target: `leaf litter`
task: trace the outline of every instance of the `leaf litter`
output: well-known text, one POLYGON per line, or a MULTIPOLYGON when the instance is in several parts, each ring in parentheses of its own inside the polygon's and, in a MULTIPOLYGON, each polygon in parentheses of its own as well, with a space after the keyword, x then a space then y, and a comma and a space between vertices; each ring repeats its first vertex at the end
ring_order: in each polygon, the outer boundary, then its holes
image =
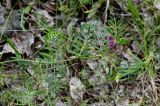
MULTIPOLYGON (((123 30, 122 25, 117 22, 117 26, 110 26, 107 21, 103 22, 102 11, 104 12, 105 4, 106 4, 104 0, 99 0, 91 3, 76 1, 80 4, 76 5, 74 0, 69 1, 71 5, 67 5, 67 1, 59 1, 51 0, 46 2, 44 1, 39 2, 34 0, 27 1, 23 0, 16 4, 14 9, 13 3, 9 0, 0 1, 0 33, 3 34, 2 38, 4 42, 0 43, 0 47, 3 59, 1 59, 1 65, 4 69, 0 71, 1 86, 0 91, 1 91, 0 95, 4 97, 6 96, 5 91, 11 92, 11 96, 6 102, 13 99, 14 105, 17 102, 26 105, 40 104, 45 105, 51 100, 50 104, 58 106, 77 105, 86 104, 83 106, 131 106, 129 105, 140 106, 145 102, 149 105, 155 105, 158 100, 157 97, 159 90, 159 71, 160 67, 159 50, 159 38, 156 34, 156 40, 149 42, 151 44, 155 43, 157 46, 154 58, 148 57, 150 61, 149 64, 154 63, 155 67, 150 66, 144 62, 148 62, 148 61, 143 58, 147 53, 141 53, 142 51, 138 46, 143 44, 143 37, 141 36, 135 40, 131 34, 136 33, 139 27, 136 26, 136 20, 132 20, 131 16, 136 14, 131 14, 126 4, 132 0, 121 0, 123 1, 114 0, 117 2, 110 1, 109 9, 107 12, 107 20, 114 17, 108 17, 113 14, 117 21, 121 18, 125 20, 124 22, 129 24, 125 31, 133 31, 125 33, 119 38, 117 32, 106 30, 110 27, 114 27, 112 29, 117 30, 118 23, 123 30), (4 64, 5 60, 12 59, 11 57, 16 54, 16 49, 24 59, 31 59, 32 63, 24 62, 17 62, 16 67, 20 68, 15 70, 14 62, 9 64, 4 64), (22 13, 18 10, 22 10, 19 8, 28 5, 32 8, 23 16, 28 18, 21 21, 22 13), (157 74, 157 78, 151 78, 147 76, 147 72, 151 74, 150 72, 142 70, 148 70, 156 68, 157 74), (51 39, 46 37, 47 33, 50 38, 54 35, 59 36, 57 45, 56 43, 57 39, 51 39), (82 70, 86 72, 87 77, 83 78, 80 74, 82 70), (6 38, 8 37, 13 45, 7 43, 6 38), (47 28, 55 29, 48 34, 47 28), (45 20, 45 24, 41 25, 38 24, 45 20), (38 13, 40 17, 36 20, 37 16, 35 15, 38 13), (6 67, 11 68, 9 73, 6 67), (76 60, 78 64, 72 65, 76 60), (11 14, 9 12, 13 7, 13 10, 11 14), (76 15, 71 11, 77 11, 76 15), (61 54, 59 53, 59 49, 62 49, 61 54), (23 79, 27 80, 25 85, 23 79), (41 62, 47 64, 45 65, 40 64, 41 62), (142 71, 138 76, 136 72, 141 72, 142 71), (124 42, 129 39, 129 43, 124 42), (76 72, 73 71, 71 64, 76 72), (57 31, 64 33, 62 34, 58 33, 57 31), (13 55, 4 55, 10 53, 13 55), (56 58, 59 58, 58 64, 56 58), (62 80, 67 83, 61 83, 62 80), (137 64, 142 62, 145 64, 137 64), (14 67, 9 67, 10 64, 14 67), (26 70, 27 74, 23 71, 26 70), (74 50, 71 52, 68 50, 74 50), (35 66, 38 64, 39 62, 39 66, 35 66), (40 90, 37 93, 36 90, 40 90)), ((154 3, 146 4, 154 8, 147 8, 142 4, 146 2, 142 0, 133 0, 141 15, 144 20, 144 24, 152 26, 154 25, 154 18, 158 18, 158 16, 152 17, 153 11, 159 12, 159 2, 155 0, 154 3)), ((158 33, 158 30, 153 30, 156 31, 148 34, 158 33)), ((4 99, 0 98, 0 105, 4 99)))

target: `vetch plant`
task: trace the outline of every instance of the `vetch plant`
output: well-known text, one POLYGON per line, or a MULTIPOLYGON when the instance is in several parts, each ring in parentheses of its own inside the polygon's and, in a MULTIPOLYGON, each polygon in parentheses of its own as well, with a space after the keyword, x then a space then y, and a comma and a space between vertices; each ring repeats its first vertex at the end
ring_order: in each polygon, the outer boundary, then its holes
POLYGON ((106 38, 108 40, 109 44, 110 45, 108 45, 111 50, 115 45, 115 40, 113 36, 111 36, 107 35, 106 38))

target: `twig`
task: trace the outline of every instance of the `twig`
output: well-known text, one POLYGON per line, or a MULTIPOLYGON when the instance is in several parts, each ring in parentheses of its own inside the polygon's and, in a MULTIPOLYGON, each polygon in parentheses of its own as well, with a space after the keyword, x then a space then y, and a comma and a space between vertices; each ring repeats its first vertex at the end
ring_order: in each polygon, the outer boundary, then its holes
POLYGON ((110 0, 107 0, 106 5, 105 11, 104 14, 105 15, 104 18, 104 23, 108 22, 107 21, 107 16, 108 18, 107 11, 108 13, 109 4, 110 0))

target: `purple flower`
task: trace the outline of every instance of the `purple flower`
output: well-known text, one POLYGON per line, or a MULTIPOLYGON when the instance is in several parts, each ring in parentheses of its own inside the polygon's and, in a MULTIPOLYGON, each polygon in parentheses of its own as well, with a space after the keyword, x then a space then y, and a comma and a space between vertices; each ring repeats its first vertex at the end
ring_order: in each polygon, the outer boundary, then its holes
POLYGON ((138 4, 139 4, 143 1, 141 0, 136 0, 135 2, 138 4))
POLYGON ((115 45, 115 43, 113 42, 109 42, 109 48, 112 49, 115 45))
POLYGON ((109 36, 108 39, 110 41, 114 41, 114 37, 113 36, 109 36))
POLYGON ((113 36, 108 36, 107 34, 106 38, 109 42, 109 48, 112 49, 115 45, 115 41, 113 36))

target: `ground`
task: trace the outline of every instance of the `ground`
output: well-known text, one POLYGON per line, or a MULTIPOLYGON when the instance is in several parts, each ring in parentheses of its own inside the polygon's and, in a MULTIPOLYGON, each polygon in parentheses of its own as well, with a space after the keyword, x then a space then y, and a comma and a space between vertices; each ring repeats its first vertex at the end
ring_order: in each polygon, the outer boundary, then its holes
POLYGON ((1 0, 0 3, 0 84, 0 105, 3 106, 82 106, 160 106, 160 50, 160 20, 160 0, 1 0))

